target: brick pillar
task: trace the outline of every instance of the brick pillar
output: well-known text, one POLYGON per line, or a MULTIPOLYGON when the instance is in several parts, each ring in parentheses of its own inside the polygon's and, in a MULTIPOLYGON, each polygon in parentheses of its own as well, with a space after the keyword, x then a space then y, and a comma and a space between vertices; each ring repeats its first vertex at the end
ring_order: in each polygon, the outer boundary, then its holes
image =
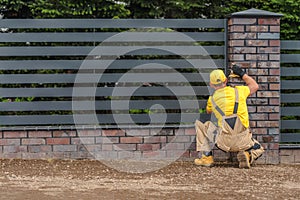
MULTIPOLYGON (((233 62, 240 65, 246 69, 247 73, 257 81, 259 85, 259 89, 257 93, 248 98, 248 106, 250 118, 250 125, 254 136, 264 147, 266 151, 262 157, 257 161, 258 163, 279 164, 279 145, 280 123, 280 42, 280 17, 283 15, 256 9, 248 10, 231 14, 228 19, 228 67, 233 62)), ((233 84, 241 84, 243 82, 237 78, 231 78, 230 82, 233 84)))

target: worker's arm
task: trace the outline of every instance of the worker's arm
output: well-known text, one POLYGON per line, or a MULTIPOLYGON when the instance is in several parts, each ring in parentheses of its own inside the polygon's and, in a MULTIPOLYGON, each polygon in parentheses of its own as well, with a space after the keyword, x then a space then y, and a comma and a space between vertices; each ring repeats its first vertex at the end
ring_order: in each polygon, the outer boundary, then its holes
POLYGON ((250 90, 250 95, 251 95, 256 92, 259 88, 259 87, 256 81, 251 77, 246 74, 244 74, 242 78, 246 83, 250 90))

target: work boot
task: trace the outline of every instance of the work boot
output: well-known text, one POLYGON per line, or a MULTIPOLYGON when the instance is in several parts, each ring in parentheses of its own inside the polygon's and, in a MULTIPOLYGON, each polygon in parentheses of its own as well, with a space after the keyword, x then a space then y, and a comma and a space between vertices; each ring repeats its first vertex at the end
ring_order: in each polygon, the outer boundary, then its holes
POLYGON ((237 158, 239 162, 239 168, 244 168, 249 169, 250 167, 250 156, 249 152, 245 151, 240 151, 239 153, 238 151, 237 158))
POLYGON ((199 158, 195 159, 194 162, 196 165, 201 166, 210 167, 212 166, 214 162, 213 157, 212 155, 208 156, 205 156, 203 153, 201 158, 199 158))

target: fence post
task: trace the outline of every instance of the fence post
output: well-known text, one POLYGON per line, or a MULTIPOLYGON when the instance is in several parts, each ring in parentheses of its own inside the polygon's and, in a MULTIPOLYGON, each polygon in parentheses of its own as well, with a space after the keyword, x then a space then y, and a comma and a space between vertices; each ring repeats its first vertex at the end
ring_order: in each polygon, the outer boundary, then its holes
MULTIPOLYGON (((233 62, 240 65, 247 70, 247 72, 251 77, 255 78, 259 85, 259 89, 257 93, 248 98, 248 106, 250 118, 250 125, 254 136, 258 141, 262 143, 266 151, 262 157, 258 159, 257 163, 275 164, 279 164, 279 145, 280 123, 280 36, 280 20, 281 14, 274 13, 262 10, 254 9, 250 9, 245 11, 233 13, 228 17, 228 39, 227 43, 228 61, 228 67, 233 62)), ((241 84, 240 80, 234 78, 229 81, 233 84, 241 84)))

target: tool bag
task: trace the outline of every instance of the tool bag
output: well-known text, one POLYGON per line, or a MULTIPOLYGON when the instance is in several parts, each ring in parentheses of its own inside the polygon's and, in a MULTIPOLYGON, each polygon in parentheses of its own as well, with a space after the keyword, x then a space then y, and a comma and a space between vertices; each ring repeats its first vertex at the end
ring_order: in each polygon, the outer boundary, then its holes
POLYGON ((233 114, 229 115, 230 116, 225 116, 224 112, 217 106, 213 99, 213 95, 211 98, 212 104, 213 106, 216 110, 222 117, 222 125, 223 126, 219 127, 218 133, 216 136, 216 141, 217 147, 221 149, 226 152, 233 152, 242 151, 246 150, 250 148, 254 145, 254 141, 252 139, 252 134, 249 129, 244 126, 241 121, 238 115, 237 114, 239 102, 238 103, 239 98, 238 91, 235 87, 235 102, 233 114))

